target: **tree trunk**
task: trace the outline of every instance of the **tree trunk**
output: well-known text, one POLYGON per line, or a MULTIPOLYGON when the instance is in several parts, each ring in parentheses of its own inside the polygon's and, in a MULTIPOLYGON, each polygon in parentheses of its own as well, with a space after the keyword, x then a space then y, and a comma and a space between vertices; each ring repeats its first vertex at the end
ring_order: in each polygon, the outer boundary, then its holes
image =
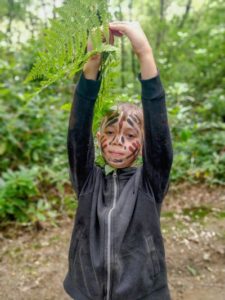
POLYGON ((56 10, 55 12, 56 6, 56 0, 53 0, 53 19, 56 19, 56 10))
MULTIPOLYGON (((125 70, 125 50, 124 39, 122 36, 121 41, 121 88, 124 88, 125 86, 125 78, 124 74, 125 70)), ((119 3, 119 10, 120 18, 121 22, 123 20, 123 16, 121 6, 119 3)))
POLYGON ((193 0, 188 0, 186 5, 186 9, 181 21, 179 25, 178 24, 178 28, 182 29, 181 28, 185 25, 184 24, 187 18, 191 7, 192 1, 193 0))
POLYGON ((14 8, 14 0, 8 0, 8 10, 7 15, 8 19, 7 30, 7 36, 9 44, 11 44, 12 40, 11 39, 11 31, 12 23, 14 15, 13 16, 14 8))
MULTIPOLYGON (((133 50, 131 48, 131 65, 133 77, 134 82, 135 82, 136 76, 136 72, 135 57, 133 50)), ((133 17, 132 17, 133 1, 134 0, 129 0, 129 21, 132 21, 133 17)))
POLYGON ((157 34, 156 43, 156 49, 158 49, 161 43, 163 35, 163 31, 161 27, 162 23, 164 19, 165 2, 165 1, 166 0, 160 0, 160 24, 159 29, 157 34))

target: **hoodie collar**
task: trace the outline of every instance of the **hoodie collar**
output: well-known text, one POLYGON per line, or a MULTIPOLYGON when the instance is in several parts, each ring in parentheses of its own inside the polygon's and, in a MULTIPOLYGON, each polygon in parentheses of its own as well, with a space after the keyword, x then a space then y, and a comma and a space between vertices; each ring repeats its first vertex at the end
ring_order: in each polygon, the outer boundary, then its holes
POLYGON ((106 176, 110 174, 111 176, 113 172, 116 171, 117 176, 121 179, 126 179, 130 177, 130 176, 134 174, 137 168, 135 167, 131 167, 121 168, 117 169, 110 166, 111 165, 106 164, 104 168, 105 172, 105 174, 106 176))

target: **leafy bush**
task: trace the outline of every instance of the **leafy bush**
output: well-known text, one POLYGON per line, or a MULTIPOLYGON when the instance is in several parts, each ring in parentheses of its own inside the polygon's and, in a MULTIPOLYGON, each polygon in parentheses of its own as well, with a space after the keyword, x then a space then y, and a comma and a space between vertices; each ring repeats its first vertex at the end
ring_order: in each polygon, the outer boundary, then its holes
POLYGON ((168 88, 168 101, 167 99, 171 127, 173 140, 174 156, 174 161, 172 171, 172 181, 189 180, 193 182, 206 182, 210 184, 225 184, 225 166, 224 162, 225 150, 224 146, 225 134, 225 125, 222 118, 225 114, 225 104, 223 100, 223 96, 219 88, 203 95, 203 101, 198 103, 197 99, 190 95, 190 90, 187 84, 179 83, 175 83, 172 87, 168 88))
MULTIPOLYGON (((100 24, 106 30, 108 21, 112 17, 107 13, 108 5, 106 1, 65 1, 65 6, 55 10, 55 18, 49 22, 50 26, 44 26, 43 21, 25 8, 31 2, 27 0, 4 6, 0 16, 0 20, 8 24, 7 32, 2 25, 0 32, 0 167, 0 219, 6 221, 34 222, 38 220, 54 219, 65 214, 73 214, 76 204, 69 180, 66 143, 69 112, 74 87, 71 79, 66 79, 66 75, 77 74, 73 81, 77 82, 78 74, 88 57, 85 51, 88 33, 93 34, 95 51, 103 52, 104 60, 104 71, 102 87, 95 108, 93 130, 95 135, 103 115, 118 101, 140 101, 140 85, 137 79, 138 65, 126 39, 121 39, 121 56, 119 61, 114 55, 116 47, 101 47, 100 24), (17 25, 18 19, 26 25, 30 22, 32 38, 23 44, 11 42, 18 35, 11 32, 11 24, 17 25), (34 80, 22 84, 31 70, 29 78, 34 80), (42 90, 40 94, 36 92, 42 90)), ((121 8, 120 4, 112 5, 117 19, 125 19, 133 14, 144 26, 151 43, 167 96, 167 103, 174 150, 174 160, 171 177, 174 182, 185 180, 193 182, 206 182, 210 184, 225 184, 225 150, 224 146, 225 134, 224 62, 223 55, 225 51, 223 17, 225 1, 219 0, 211 0, 195 10, 193 5, 187 15, 174 15, 167 20, 167 5, 161 8, 165 11, 159 16, 160 1, 133 2, 133 12, 130 5, 128 10, 129 16, 121 8)), ((99 150, 96 146, 96 162, 104 166, 99 150)), ((177 6, 182 4, 178 1, 173 1, 177 6)), ((44 20, 45 25, 49 24, 44 20)))
POLYGON ((30 200, 33 199, 33 200, 39 196, 39 192, 37 188, 37 183, 36 179, 38 171, 38 168, 34 167, 32 169, 28 169, 20 166, 20 170, 15 172, 9 170, 3 173, 0 184, 0 219, 16 219, 19 221, 27 221, 29 218, 28 214, 28 210, 31 206, 30 200))
POLYGON ((7 172, 3 172, 0 182, 0 219, 3 221, 9 220, 27 223, 27 222, 44 221, 47 219, 52 219, 59 217, 72 209, 74 210, 76 206, 74 199, 74 195, 69 196, 68 191, 64 189, 68 182, 65 172, 54 172, 46 167, 42 168, 34 166, 30 169, 20 166, 19 170, 15 171, 9 170, 7 172), (67 197, 65 194, 67 191, 67 197))
MULTIPOLYGON (((27 165, 47 163, 51 163, 55 155, 55 148, 58 154, 66 152, 66 131, 67 117, 65 113, 61 108, 69 99, 66 91, 62 93, 59 88, 52 88, 48 93, 36 96, 28 102, 26 100, 26 94, 27 90, 31 89, 31 85, 24 86, 18 83, 26 74, 16 56, 9 55, 12 65, 0 61, 0 77, 3 81, 0 92, 0 120, 1 124, 0 131, 1 140, 0 149, 0 173, 4 171, 8 168, 15 170, 21 164, 27 165)), ((24 59, 28 57, 23 53, 24 59)))

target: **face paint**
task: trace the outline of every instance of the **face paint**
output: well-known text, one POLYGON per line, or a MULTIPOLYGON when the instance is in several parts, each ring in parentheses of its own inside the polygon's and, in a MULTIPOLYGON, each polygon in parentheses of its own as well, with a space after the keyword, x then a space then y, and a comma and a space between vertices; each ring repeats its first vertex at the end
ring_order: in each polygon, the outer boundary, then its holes
POLYGON ((138 123, 137 119, 131 114, 130 116, 133 121, 137 123, 138 123))
POLYGON ((137 155, 135 154, 139 151, 140 147, 140 143, 138 141, 132 142, 132 146, 129 146, 129 150, 133 153, 128 156, 127 156, 126 160, 127 159, 131 157, 133 156, 131 155, 137 155))
POLYGON ((140 129, 139 128, 136 124, 135 126, 134 124, 128 117, 127 119, 127 123, 131 126, 132 126, 138 136, 138 134, 140 129))
POLYGON ((134 127, 134 123, 128 118, 127 117, 127 122, 133 127, 134 127))
POLYGON ((110 123, 109 122, 117 117, 119 117, 119 113, 118 112, 114 112, 112 113, 107 117, 106 118, 106 119, 102 125, 102 127, 106 127, 105 128, 109 125, 106 123, 110 123))
POLYGON ((141 124, 141 121, 138 115, 136 114, 134 114, 138 121, 138 124, 141 124))
POLYGON ((126 117, 124 112, 122 112, 122 116, 119 123, 119 130, 120 132, 123 125, 124 120, 125 122, 126 117))
POLYGON ((106 119, 105 124, 102 128, 102 134, 99 139, 101 147, 102 154, 107 163, 116 168, 123 168, 131 165, 135 159, 136 159, 141 147, 142 139, 141 129, 139 125, 140 121, 137 116, 130 114, 128 116, 126 112, 121 112, 120 114, 116 113, 111 115, 106 119))
POLYGON ((118 120, 118 118, 116 117, 114 118, 110 121, 107 122, 106 127, 107 127, 117 122, 118 120))

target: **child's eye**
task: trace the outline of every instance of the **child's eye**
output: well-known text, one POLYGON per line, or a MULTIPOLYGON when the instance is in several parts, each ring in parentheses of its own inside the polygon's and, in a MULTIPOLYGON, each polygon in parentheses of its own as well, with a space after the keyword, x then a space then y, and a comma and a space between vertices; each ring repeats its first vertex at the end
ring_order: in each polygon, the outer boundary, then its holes
POLYGON ((105 131, 107 132, 105 133, 110 135, 114 133, 111 131, 105 131))
POLYGON ((130 138, 133 138, 135 136, 131 134, 126 135, 130 138))

